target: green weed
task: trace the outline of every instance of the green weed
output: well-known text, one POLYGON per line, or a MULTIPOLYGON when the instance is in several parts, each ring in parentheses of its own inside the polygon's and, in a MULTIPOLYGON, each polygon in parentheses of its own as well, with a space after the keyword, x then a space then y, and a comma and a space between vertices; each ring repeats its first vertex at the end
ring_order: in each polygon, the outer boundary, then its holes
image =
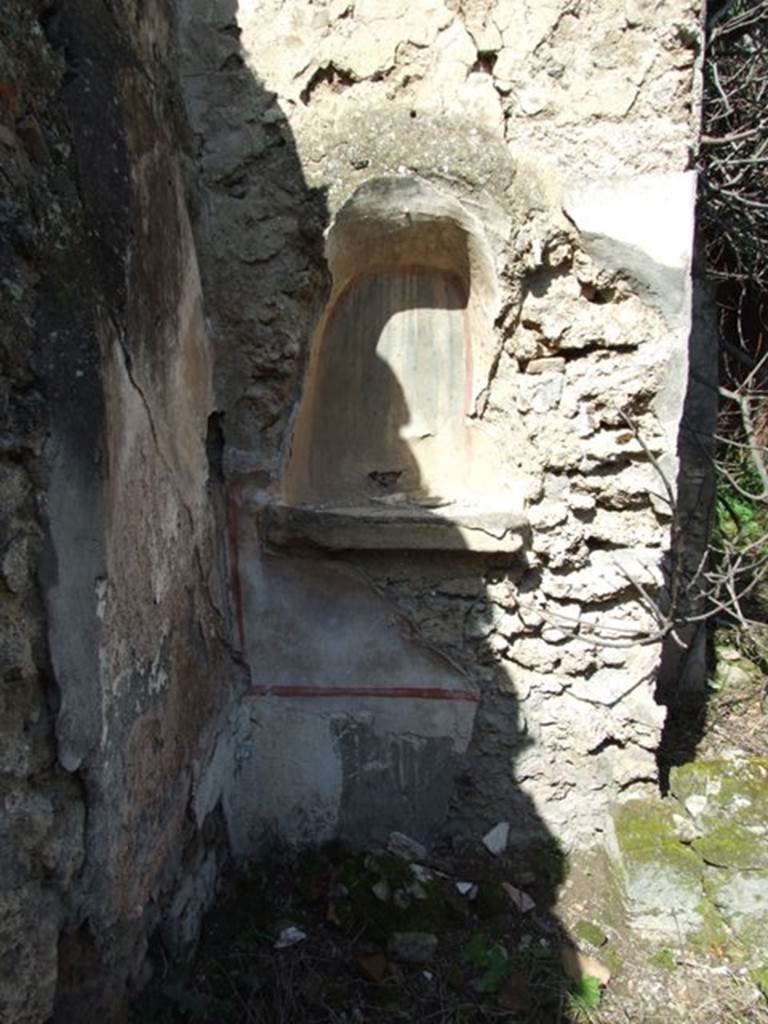
POLYGON ((463 960, 483 972, 474 983, 474 988, 481 993, 497 993, 509 977, 512 965, 509 954, 505 946, 499 942, 493 942, 483 935, 477 933, 466 945, 463 952, 463 960))
POLYGON ((592 1011, 598 1009, 601 999, 601 985, 598 979, 588 975, 584 975, 574 984, 574 988, 568 999, 569 1012, 575 1021, 582 1022, 592 1021, 592 1011))

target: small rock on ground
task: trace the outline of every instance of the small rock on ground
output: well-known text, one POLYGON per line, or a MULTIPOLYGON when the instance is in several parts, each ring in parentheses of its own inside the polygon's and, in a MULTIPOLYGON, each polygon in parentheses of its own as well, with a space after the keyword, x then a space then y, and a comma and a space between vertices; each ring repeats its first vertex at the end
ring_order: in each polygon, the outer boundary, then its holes
POLYGON ((434 958, 437 949, 438 939, 434 934, 419 932, 405 932, 401 933, 394 933, 389 939, 387 948, 389 955, 395 959, 406 963, 423 964, 430 963, 434 958))

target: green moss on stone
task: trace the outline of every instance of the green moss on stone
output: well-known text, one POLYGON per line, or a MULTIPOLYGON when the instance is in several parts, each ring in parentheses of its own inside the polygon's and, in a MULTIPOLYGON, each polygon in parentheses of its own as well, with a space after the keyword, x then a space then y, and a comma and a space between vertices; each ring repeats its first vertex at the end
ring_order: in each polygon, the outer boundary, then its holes
POLYGON ((625 873, 638 866, 657 865, 696 885, 700 882, 704 866, 698 856, 680 842, 676 836, 671 807, 659 800, 632 800, 622 805, 614 812, 614 828, 620 856, 625 873))
POLYGON ((696 907, 702 897, 703 862, 691 849, 678 840, 673 819, 673 803, 657 799, 629 801, 614 810, 613 819, 614 828, 611 854, 617 866, 626 910, 634 927, 649 936, 672 939, 696 931, 701 924, 696 907))
POLYGON ((707 955, 715 953, 720 957, 725 956, 733 962, 743 962, 747 957, 745 949, 731 931, 718 909, 708 898, 704 898, 697 907, 701 922, 699 929, 688 937, 688 943, 694 950, 707 955))
POLYGON ((635 799, 619 805, 613 815, 617 837, 624 849, 649 846, 675 838, 672 816, 669 806, 659 800, 645 800, 635 799))
POLYGON ((752 961, 768 947, 768 870, 743 870, 728 868, 709 868, 705 875, 704 882, 706 897, 716 908, 732 937, 730 942, 741 952, 739 958, 752 961))
POLYGON ((608 940, 608 938, 604 931, 597 925, 587 920, 580 920, 575 925, 573 931, 575 937, 584 942, 588 943, 597 948, 604 946, 608 940))
POLYGON ((722 917, 713 903, 705 898, 700 903, 697 908, 704 923, 701 936, 706 937, 710 945, 722 945, 729 940, 729 931, 722 917))
POLYGON ((709 864, 722 867, 748 869, 768 868, 768 845, 765 834, 761 834, 737 822, 725 821, 692 843, 693 849, 709 864))
POLYGON ((670 775, 670 790, 674 797, 695 816, 696 820, 708 831, 722 825, 724 817, 742 825, 763 825, 768 818, 768 757, 744 757, 740 758, 695 762, 673 768, 670 775), (691 809, 691 797, 706 801, 701 808, 691 809))

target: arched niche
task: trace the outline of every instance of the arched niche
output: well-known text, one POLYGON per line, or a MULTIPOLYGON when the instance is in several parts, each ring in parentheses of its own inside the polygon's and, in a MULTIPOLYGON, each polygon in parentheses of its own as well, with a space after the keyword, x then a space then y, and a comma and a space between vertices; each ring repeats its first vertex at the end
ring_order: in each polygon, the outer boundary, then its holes
POLYGON ((514 495, 498 481, 498 461, 481 426, 471 419, 477 399, 487 381, 494 350, 492 329, 499 302, 493 261, 480 224, 456 199, 413 177, 375 179, 360 188, 339 212, 327 236, 326 253, 333 281, 331 294, 313 339, 279 506, 272 507, 269 520, 272 539, 283 543, 299 537, 332 547, 444 547, 516 550, 520 545, 522 514, 514 495))

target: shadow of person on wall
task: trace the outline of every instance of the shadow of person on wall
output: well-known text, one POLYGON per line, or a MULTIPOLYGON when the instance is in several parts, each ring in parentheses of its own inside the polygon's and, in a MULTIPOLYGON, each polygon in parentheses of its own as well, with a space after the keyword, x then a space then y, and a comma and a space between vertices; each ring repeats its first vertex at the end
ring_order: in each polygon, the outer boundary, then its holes
MULTIPOLYGON (((515 777, 514 762, 532 745, 516 695, 492 645, 494 606, 488 601, 487 586, 505 584, 514 592, 526 571, 525 557, 469 550, 444 494, 432 495, 421 472, 413 423, 428 423, 430 435, 440 435, 440 409, 464 423, 466 298, 458 283, 446 288, 442 273, 423 267, 392 267, 361 273, 342 294, 324 324, 308 379, 291 458, 305 465, 294 497, 301 509, 315 509, 318 519, 367 511, 381 534, 343 543, 297 533, 263 554, 255 586, 244 585, 246 620, 260 637, 247 654, 262 697, 293 701, 293 718, 312 723, 313 751, 304 761, 307 801, 321 766, 312 762, 322 744, 314 724, 325 716, 328 750, 321 759, 339 757, 342 781, 334 833, 358 845, 386 844, 390 832, 403 832, 429 845, 446 869, 472 874, 503 902, 483 909, 486 926, 509 925, 509 895, 498 887, 503 880, 534 896, 536 926, 554 959, 520 957, 534 976, 544 962, 551 988, 531 1020, 547 1020, 564 988, 550 982, 560 973, 559 951, 569 940, 553 911, 565 872, 564 853, 515 777), (386 532, 406 521, 415 509, 422 523, 440 530, 440 539, 389 544, 386 532), (495 860, 479 839, 499 822, 509 828, 510 840, 495 860), (279 604, 284 621, 276 631, 259 628, 279 604), (274 636, 291 638, 276 656, 274 636), (455 404, 449 411, 442 390, 455 404)), ((516 921, 520 940, 532 921, 520 912, 516 921)), ((296 782, 297 758, 291 761, 291 782, 296 782)))

